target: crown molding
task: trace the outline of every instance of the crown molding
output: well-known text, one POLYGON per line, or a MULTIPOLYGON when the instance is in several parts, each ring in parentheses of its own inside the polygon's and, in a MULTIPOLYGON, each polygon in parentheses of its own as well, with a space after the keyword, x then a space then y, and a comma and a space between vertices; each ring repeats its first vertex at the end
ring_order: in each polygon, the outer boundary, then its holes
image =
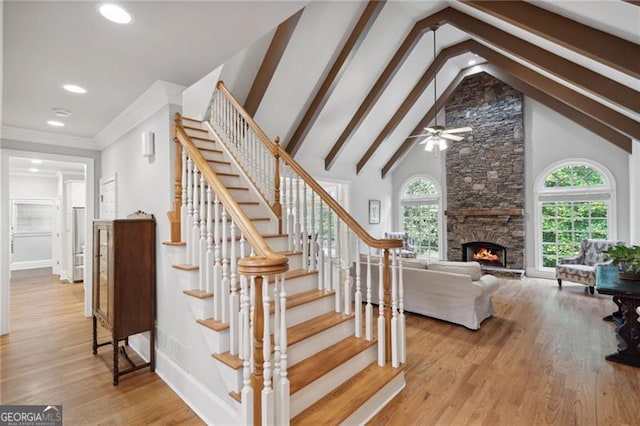
POLYGON ((163 107, 169 104, 182 105, 181 95, 185 87, 164 81, 158 80, 153 84, 139 97, 135 100, 127 107, 113 120, 93 138, 94 144, 101 150, 105 148, 116 140, 130 131, 143 121, 163 107))
POLYGON ((90 138, 81 137, 64 134, 46 132, 42 131, 21 128, 6 126, 2 126, 2 137, 3 139, 52 145, 62 146, 85 149, 96 150, 98 149, 90 138))

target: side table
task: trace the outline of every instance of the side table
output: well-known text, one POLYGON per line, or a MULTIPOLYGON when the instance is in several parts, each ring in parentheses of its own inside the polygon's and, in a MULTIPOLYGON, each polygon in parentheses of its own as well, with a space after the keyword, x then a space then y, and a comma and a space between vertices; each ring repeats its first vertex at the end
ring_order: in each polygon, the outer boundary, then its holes
POLYGON ((640 281, 630 280, 623 280, 618 277, 618 268, 611 266, 599 266, 596 271, 596 288, 598 293, 613 296, 613 301, 618 307, 621 314, 621 321, 617 321, 616 332, 618 343, 618 352, 605 357, 606 360, 622 363, 636 367, 640 367, 640 322, 638 322, 640 315, 640 281))

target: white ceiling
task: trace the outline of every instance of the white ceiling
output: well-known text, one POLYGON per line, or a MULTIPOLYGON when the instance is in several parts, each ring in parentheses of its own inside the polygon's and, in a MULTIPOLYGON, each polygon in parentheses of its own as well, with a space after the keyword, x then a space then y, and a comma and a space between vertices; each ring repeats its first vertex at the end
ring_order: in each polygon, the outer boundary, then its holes
POLYGON ((66 175, 84 175, 85 171, 85 165, 80 163, 74 163, 33 158, 11 157, 9 160, 9 172, 11 176, 19 178, 20 176, 41 177, 53 178, 57 176, 59 171, 66 175))
POLYGON ((190 85, 300 9, 307 1, 274 2, 270 1, 152 1, 120 2, 134 17, 133 24, 121 25, 106 21, 98 12, 99 2, 89 1, 4 1, 4 21, 3 126, 47 132, 91 139, 158 79, 184 86, 190 85), (71 111, 71 117, 61 120, 67 125, 62 128, 51 127, 45 122, 56 118, 51 110, 57 106, 71 111), (86 95, 75 95, 64 91, 61 86, 66 83, 74 83, 89 89, 86 95))
MULTIPOLYGON (((104 20, 97 12, 98 2, 82 1, 11 1, 4 1, 4 23, 3 126, 66 135, 89 141, 97 135, 128 105, 157 80, 188 86, 250 45, 309 2, 305 1, 147 1, 121 2, 134 16, 133 24, 122 26, 104 20), (45 121, 54 118, 53 107, 68 108, 72 115, 61 130, 48 126, 45 121), (85 86, 90 92, 82 96, 69 94, 60 87, 69 81, 85 86)), ((415 22, 449 5, 640 91, 639 81, 595 62, 456 1, 412 1, 390 0, 343 76, 304 144, 302 154, 321 159, 355 110, 356 100, 362 99, 415 22)), ((296 122, 310 100, 315 86, 364 7, 364 2, 315 0, 309 4, 296 29, 256 117, 269 134, 285 136, 293 131, 296 122), (299 73, 299 63, 305 63, 305 73, 299 73), (270 110, 269 117, 260 117, 265 110, 270 110)), ((352 165, 375 137, 433 58, 431 36, 426 34, 398 74, 374 109, 367 123, 359 128, 354 138, 363 143, 349 144, 339 160, 352 165)), ((536 5, 634 42, 640 43, 640 7, 620 0, 550 1, 535 1, 536 5)), ((388 144, 377 154, 383 161, 404 138, 432 103, 433 91, 431 85, 393 136, 396 142, 388 144)), ((438 93, 442 91, 471 57, 465 56, 449 61, 438 75, 438 93)), ((466 34, 446 24, 438 33, 438 49, 468 38, 466 34)), ((251 75, 243 85, 251 86, 251 75)))

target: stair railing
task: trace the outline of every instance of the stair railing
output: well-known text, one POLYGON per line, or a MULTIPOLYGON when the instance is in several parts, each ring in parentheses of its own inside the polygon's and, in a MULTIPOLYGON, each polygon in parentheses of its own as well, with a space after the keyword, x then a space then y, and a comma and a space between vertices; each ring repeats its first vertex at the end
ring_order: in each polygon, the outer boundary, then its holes
POLYGON ((173 210, 168 213, 171 225, 171 238, 174 243, 182 238, 186 244, 185 268, 189 269, 198 266, 198 294, 203 295, 214 295, 213 318, 218 322, 229 325, 230 353, 239 357, 243 363, 243 382, 241 397, 243 424, 274 424, 275 419, 288 418, 289 384, 287 376, 286 313, 286 295, 284 273, 289 269, 287 257, 274 253, 243 211, 185 130, 180 114, 176 114, 173 134, 176 145, 176 160, 173 210), (269 304, 273 301, 278 307, 274 325, 278 332, 276 357, 272 357, 270 333, 269 304), (269 276, 276 282, 273 298, 268 289, 269 276), (251 251, 247 257, 247 248, 251 251))
POLYGON ((378 364, 382 366, 389 362, 394 368, 405 362, 405 335, 404 326, 402 266, 399 254, 402 241, 395 239, 376 239, 367 232, 279 145, 277 137, 273 143, 220 81, 212 97, 210 127, 226 145, 231 146, 239 163, 254 180, 265 197, 272 203, 274 211, 281 211, 281 227, 289 236, 288 244, 290 250, 302 252, 304 267, 311 271, 318 271, 319 289, 329 292, 335 292, 335 311, 350 315, 355 305, 355 336, 360 337, 364 331, 365 339, 372 340, 374 331, 371 283, 372 252, 378 252, 379 282, 379 313, 377 324, 378 364), (361 260, 367 264, 366 299, 364 322, 362 313, 361 260), (352 294, 355 300, 352 304, 352 294))

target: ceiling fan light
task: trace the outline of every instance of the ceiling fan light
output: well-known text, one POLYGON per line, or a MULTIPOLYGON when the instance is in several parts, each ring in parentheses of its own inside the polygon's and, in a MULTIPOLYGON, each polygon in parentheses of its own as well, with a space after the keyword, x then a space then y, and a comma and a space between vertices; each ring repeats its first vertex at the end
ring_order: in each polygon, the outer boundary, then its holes
POLYGON ((448 147, 448 145, 446 139, 442 138, 440 138, 439 143, 439 150, 442 151, 447 149, 448 147))

